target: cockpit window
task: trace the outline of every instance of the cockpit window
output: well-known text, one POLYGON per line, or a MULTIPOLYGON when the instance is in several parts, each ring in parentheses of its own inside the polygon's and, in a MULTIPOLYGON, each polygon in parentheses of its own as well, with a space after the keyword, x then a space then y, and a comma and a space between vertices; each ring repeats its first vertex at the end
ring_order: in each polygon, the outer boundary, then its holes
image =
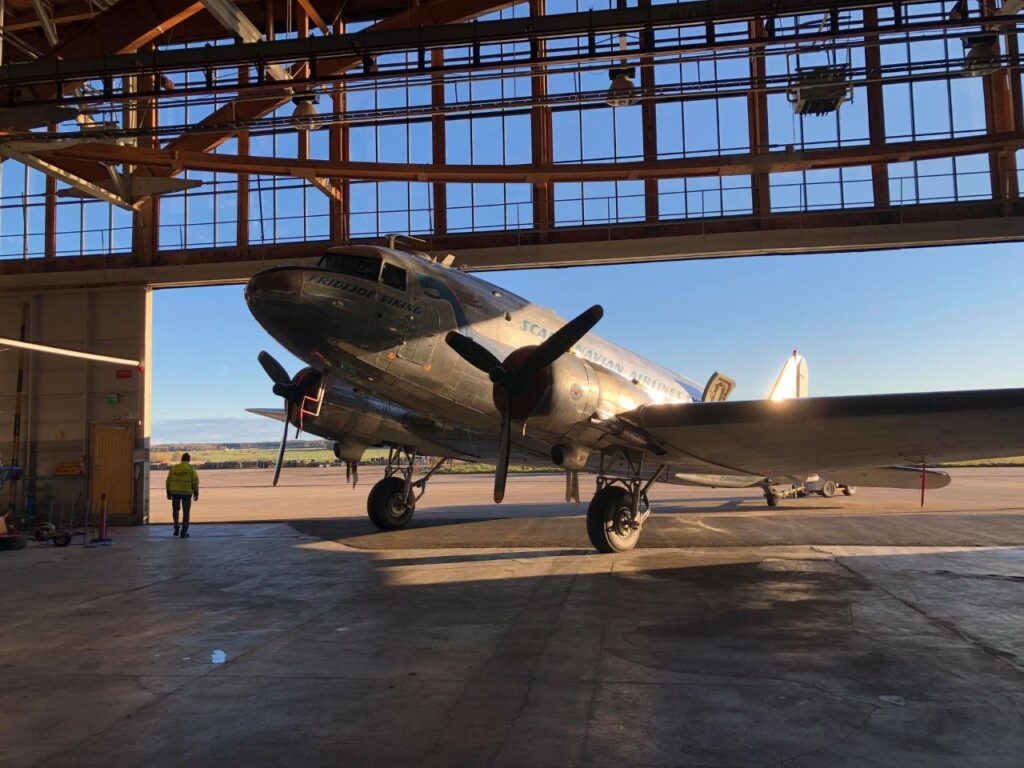
POLYGON ((381 270, 382 259, 378 257, 344 254, 330 253, 324 255, 320 261, 319 266, 353 276, 375 282, 377 281, 381 270))
POLYGON ((401 291, 405 291, 407 287, 407 283, 406 270, 385 261, 383 268, 381 281, 384 285, 401 291))

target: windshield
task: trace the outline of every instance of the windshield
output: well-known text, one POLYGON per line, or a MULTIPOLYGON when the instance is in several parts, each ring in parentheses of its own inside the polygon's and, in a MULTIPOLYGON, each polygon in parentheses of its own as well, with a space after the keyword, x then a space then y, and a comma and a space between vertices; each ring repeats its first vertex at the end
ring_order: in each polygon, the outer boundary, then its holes
POLYGON ((352 276, 375 282, 377 281, 380 273, 382 261, 381 257, 331 253, 324 255, 320 261, 319 266, 352 276))

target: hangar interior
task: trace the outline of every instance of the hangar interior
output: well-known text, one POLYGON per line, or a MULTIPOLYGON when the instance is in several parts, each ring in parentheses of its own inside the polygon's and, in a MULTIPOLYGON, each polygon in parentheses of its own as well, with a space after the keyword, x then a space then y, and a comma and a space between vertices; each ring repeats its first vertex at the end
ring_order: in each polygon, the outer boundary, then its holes
MULTIPOLYGON (((404 530, 370 533, 362 489, 340 498, 338 468, 285 480, 266 519, 243 525, 208 523, 187 543, 180 538, 151 489, 153 294, 161 288, 239 284, 271 265, 312 263, 331 245, 399 243, 471 271, 828 252, 1014 242, 1024 239, 1020 192, 1024 127, 1018 0, 0 0, 0 465, 0 511, 14 519, 57 502, 109 510, 114 546, 30 547, 0 558, 0 764, 16 766, 665 766, 1021 766, 1024 714, 1024 520, 1020 472, 960 470, 945 499, 919 508, 915 488, 788 505, 740 508, 732 490, 654 486, 652 502, 688 507, 648 522, 644 548, 596 556, 563 482, 574 473, 517 478, 517 497, 497 510, 481 480, 437 476, 430 518, 404 530), (282 522, 271 515, 327 507, 330 516, 282 522), (79 357, 41 355, 21 343, 75 350, 79 357)), ((205 486, 244 507, 256 493, 215 477, 205 486)))
MULTIPOLYGON (((0 336, 146 360, 150 353, 149 292, 153 287, 241 282, 262 265, 314 258, 331 243, 384 242, 393 234, 419 237, 421 248, 473 270, 1016 240, 1021 234, 1019 186, 1022 107, 1017 2, 790 0, 658 3, 647 0, 534 0, 518 3, 466 0, 400 3, 323 0, 119 0, 0 0, 0 292, 0 336)), ((38 360, 0 353, 0 449, 23 463, 27 482, 12 485, 11 504, 93 493, 91 459, 102 424, 120 424, 133 434, 131 453, 119 456, 116 519, 143 522, 147 515, 148 385, 145 369, 119 372, 91 362, 38 360)))

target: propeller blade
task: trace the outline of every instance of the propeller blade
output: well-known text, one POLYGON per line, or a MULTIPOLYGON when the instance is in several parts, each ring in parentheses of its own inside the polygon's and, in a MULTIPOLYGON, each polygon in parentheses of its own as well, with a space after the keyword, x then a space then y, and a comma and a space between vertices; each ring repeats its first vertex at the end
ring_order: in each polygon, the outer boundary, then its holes
POLYGON ((291 383, 291 378, 287 373, 283 366, 271 355, 265 351, 261 351, 258 355, 258 360, 262 367, 273 382, 278 385, 287 385, 291 383))
POLYGON ((498 457, 495 472, 494 499, 495 503, 501 503, 504 497, 508 470, 510 449, 511 418, 507 411, 502 418, 498 457))
POLYGON ((445 338, 446 343, 467 362, 483 372, 488 373, 500 366, 501 362, 487 349, 472 339, 455 331, 450 331, 445 338))
POLYGON ((590 331, 603 316, 603 308, 599 305, 594 305, 569 322, 541 343, 527 358, 521 367, 516 370, 516 374, 524 378, 545 368, 571 349, 584 336, 590 331))
POLYGON ((291 402, 286 400, 286 409, 285 414, 284 429, 281 442, 279 449, 273 480, 273 486, 277 486, 283 463, 284 455, 288 438, 288 432, 290 425, 290 419, 292 407, 291 402))

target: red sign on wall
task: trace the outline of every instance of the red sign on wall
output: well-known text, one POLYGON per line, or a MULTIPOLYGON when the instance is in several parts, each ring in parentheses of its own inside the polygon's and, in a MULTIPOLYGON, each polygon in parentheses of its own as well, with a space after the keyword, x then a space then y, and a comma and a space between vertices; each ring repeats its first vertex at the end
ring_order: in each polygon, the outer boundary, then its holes
POLYGON ((116 369, 115 375, 117 379, 127 379, 132 378, 133 372, 129 367, 125 369, 116 369))

